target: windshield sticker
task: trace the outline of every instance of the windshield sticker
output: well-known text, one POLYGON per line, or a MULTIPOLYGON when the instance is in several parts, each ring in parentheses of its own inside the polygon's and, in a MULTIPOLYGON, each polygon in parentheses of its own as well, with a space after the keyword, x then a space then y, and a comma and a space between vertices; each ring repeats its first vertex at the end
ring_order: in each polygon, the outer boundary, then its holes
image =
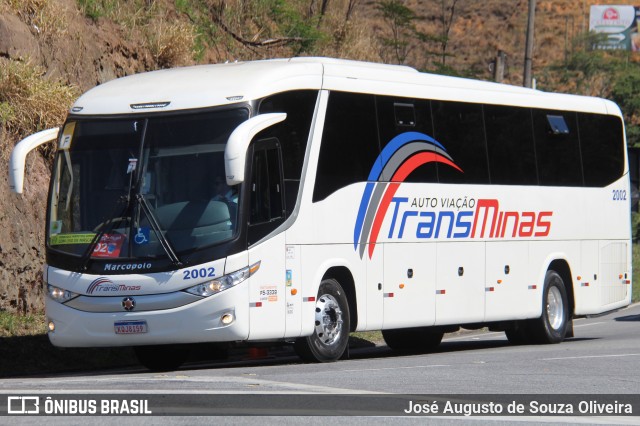
POLYGON ((50 236, 49 245, 59 245, 82 244, 90 244, 95 236, 95 233, 74 233, 70 234, 59 234, 50 236))
POLYGON ((136 170, 137 162, 138 161, 137 158, 129 158, 129 162, 127 170, 127 174, 129 174, 135 171, 136 170))
POLYGON ((50 234, 53 235, 60 234, 62 229, 62 225, 63 221, 62 220, 58 220, 56 221, 52 221, 50 224, 50 234))
POLYGON ((62 136, 60 140, 59 147, 60 150, 69 150, 70 148, 73 135, 75 128, 75 122, 70 122, 65 125, 64 130, 62 136))
POLYGON ((149 243, 150 233, 150 228, 146 227, 140 227, 142 228, 138 228, 138 230, 135 236, 134 237, 134 243, 138 245, 145 245, 149 243))
POLYGON ((108 258, 119 257, 121 249, 125 236, 121 234, 104 234, 95 248, 92 255, 95 257, 106 257, 108 258))
POLYGON ((292 270, 286 270, 286 285, 287 287, 291 287, 292 285, 292 270))

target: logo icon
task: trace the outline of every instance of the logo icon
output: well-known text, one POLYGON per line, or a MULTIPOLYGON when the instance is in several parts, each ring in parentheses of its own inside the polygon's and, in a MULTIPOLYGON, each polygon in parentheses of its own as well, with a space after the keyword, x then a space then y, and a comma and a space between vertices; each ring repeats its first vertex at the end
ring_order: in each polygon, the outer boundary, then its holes
POLYGON ((124 310, 127 311, 133 311, 136 305, 135 299, 131 297, 126 297, 122 300, 121 304, 124 310))
POLYGON ((385 216, 394 196, 400 185, 412 172, 422 165, 433 162, 445 164, 463 173, 462 169, 455 164, 443 145, 428 135, 417 132, 405 132, 393 138, 384 148, 371 169, 361 202, 354 229, 354 249, 359 251, 360 258, 363 258, 367 242, 369 242, 368 256, 372 257, 381 227, 385 216))
POLYGON ((603 20, 619 20, 620 16, 618 10, 612 7, 610 7, 605 10, 603 14, 603 20))
POLYGON ((105 277, 101 277, 91 282, 92 283, 88 287, 86 293, 90 295, 90 294, 108 291, 118 291, 118 286, 109 279, 105 277))
POLYGON ((7 400, 7 414, 39 414, 39 396, 9 396, 7 400))

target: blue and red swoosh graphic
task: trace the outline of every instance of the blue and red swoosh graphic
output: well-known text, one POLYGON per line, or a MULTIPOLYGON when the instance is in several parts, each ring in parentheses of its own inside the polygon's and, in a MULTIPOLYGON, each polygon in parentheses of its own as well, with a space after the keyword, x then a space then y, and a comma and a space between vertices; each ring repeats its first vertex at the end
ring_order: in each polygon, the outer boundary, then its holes
POLYGON ((462 172, 461 168, 456 165, 441 144, 430 136, 417 132, 405 132, 393 138, 385 147, 376 160, 372 168, 363 194, 354 229, 354 249, 359 250, 360 257, 363 257, 367 242, 369 243, 368 256, 372 257, 381 227, 390 204, 401 183, 415 170, 422 165, 433 162, 443 163, 462 172))

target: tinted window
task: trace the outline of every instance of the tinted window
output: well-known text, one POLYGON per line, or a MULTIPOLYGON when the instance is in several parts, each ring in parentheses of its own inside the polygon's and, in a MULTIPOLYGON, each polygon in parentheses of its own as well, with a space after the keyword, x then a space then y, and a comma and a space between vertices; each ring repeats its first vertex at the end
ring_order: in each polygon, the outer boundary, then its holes
POLYGON ((264 99, 261 103, 259 109, 260 114, 275 112, 284 112, 288 115, 284 121, 265 130, 260 137, 274 137, 279 140, 283 159, 285 194, 285 209, 289 215, 294 209, 298 193, 306 149, 318 92, 309 90, 307 91, 296 91, 277 94, 264 99))
POLYGON ((329 98, 318 163, 318 167, 313 197, 313 201, 321 201, 337 190, 353 183, 366 181, 373 166, 379 154, 379 148, 376 127, 375 101, 373 95, 363 95, 338 92, 332 92, 329 98))
POLYGON ((533 110, 534 129, 538 170, 541 185, 565 186, 581 186, 583 182, 580 158, 580 150, 576 118, 576 114, 572 112, 551 111, 543 110, 533 110))
POLYGON ((470 183, 485 184, 489 182, 488 162, 483 123, 482 108, 481 104, 471 104, 454 102, 432 101, 432 107, 435 139, 442 144, 452 158, 453 162, 462 169, 462 173, 454 168, 443 164, 438 164, 438 181, 446 183, 470 183))
MULTIPOLYGON (((416 132, 427 136, 433 139, 433 130, 431 120, 429 101, 425 100, 416 100, 412 99, 377 96, 376 101, 379 131, 381 144, 383 150, 386 145, 397 136, 407 132, 416 132)), ((436 162, 430 162, 417 167, 403 180, 407 182, 437 182, 436 162)), ((390 177, 383 177, 384 180, 390 177)))
POLYGON ((496 184, 519 185, 536 185, 538 181, 537 177, 536 164, 531 122, 531 111, 527 108, 519 108, 491 105, 485 105, 485 121, 491 183, 496 184))
POLYGON ((603 187, 613 182, 622 176, 624 168, 624 151, 622 123, 618 117, 594 114, 579 113, 578 118, 585 184, 587 186, 603 187))
POLYGON ((270 233, 282 223, 284 215, 283 208, 282 165, 280 145, 276 138, 256 141, 253 148, 253 156, 251 166, 251 179, 249 183, 250 204, 248 238, 250 244, 254 243, 270 233))
POLYGON ((280 161, 278 149, 274 140, 268 140, 268 146, 260 149, 256 148, 252 164, 251 197, 250 223, 253 224, 268 222, 282 217, 282 206, 280 172, 280 161))
POLYGON ((260 114, 276 112, 284 112, 288 115, 284 121, 267 129, 260 137, 272 136, 278 138, 281 144, 284 165, 284 178, 300 180, 308 138, 317 96, 317 91, 295 91, 274 95, 264 99, 261 103, 259 109, 260 114))

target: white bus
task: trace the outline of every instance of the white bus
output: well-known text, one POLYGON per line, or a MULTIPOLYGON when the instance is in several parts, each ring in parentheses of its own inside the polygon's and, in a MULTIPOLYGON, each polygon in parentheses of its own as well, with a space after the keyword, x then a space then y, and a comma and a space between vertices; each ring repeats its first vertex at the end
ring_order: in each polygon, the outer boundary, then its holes
POLYGON ((323 58, 293 58, 162 70, 117 79, 90 90, 75 102, 64 126, 25 138, 12 152, 11 183, 15 192, 22 192, 26 152, 57 135, 57 155, 53 166, 47 217, 45 282, 48 335, 53 345, 64 347, 134 346, 141 363, 152 369, 175 369, 185 360, 190 344, 202 342, 290 342, 304 360, 323 362, 342 358, 352 331, 380 330, 389 347, 401 351, 427 351, 440 343, 443 333, 463 327, 502 330, 513 343, 556 343, 573 334, 572 318, 622 308, 631 302, 630 193, 624 129, 620 109, 604 99, 549 93, 517 87, 420 73, 412 68, 323 58))

